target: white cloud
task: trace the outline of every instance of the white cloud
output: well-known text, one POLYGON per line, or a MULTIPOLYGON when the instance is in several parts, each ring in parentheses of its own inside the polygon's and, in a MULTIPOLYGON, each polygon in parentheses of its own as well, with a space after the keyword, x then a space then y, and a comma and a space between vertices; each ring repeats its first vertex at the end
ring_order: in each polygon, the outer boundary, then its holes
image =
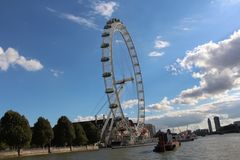
POLYGON ((170 46, 170 43, 166 41, 160 39, 162 38, 161 36, 157 36, 154 43, 154 48, 158 50, 153 51, 149 53, 148 54, 149 57, 160 57, 164 55, 166 53, 164 52, 156 51, 170 46))
MULTIPOLYGON (((207 118, 209 118, 215 116, 220 116, 221 121, 221 123, 223 118, 223 123, 221 124, 225 125, 226 119, 232 119, 239 118, 240 112, 239 108, 240 102, 240 96, 229 96, 222 100, 220 99, 213 102, 208 103, 201 105, 195 106, 191 108, 185 109, 170 110, 160 115, 146 116, 146 123, 152 123, 157 126, 157 128, 165 129, 174 127, 178 127, 190 125, 198 125, 198 127, 203 128, 207 127, 207 118)), ((169 102, 164 102, 168 105, 169 105, 169 102)), ((167 100, 166 97, 165 100, 167 100)))
POLYGON ((183 27, 182 30, 187 31, 191 30, 191 29, 187 27, 183 27))
POLYGON ((133 108, 133 107, 138 105, 138 99, 129 99, 131 100, 124 101, 122 104, 122 108, 125 109, 129 108, 133 108))
POLYGON ((222 7, 224 7, 236 5, 240 4, 240 0, 213 0, 209 3, 216 5, 214 4, 218 4, 222 7))
POLYGON ((234 88, 239 86, 240 74, 240 56, 239 52, 240 48, 240 30, 233 33, 229 38, 219 42, 215 43, 210 41, 210 42, 199 46, 190 51, 186 51, 186 56, 182 59, 178 59, 177 61, 170 70, 178 72, 178 68, 182 70, 186 70, 192 73, 193 78, 199 79, 199 85, 193 87, 182 91, 179 96, 170 101, 174 104, 196 104, 200 100, 210 98, 217 95, 222 94, 234 88))
POLYGON ((148 119, 153 122, 159 122, 161 126, 170 127, 185 125, 193 123, 197 124, 209 117, 216 115, 226 118, 239 118, 240 112, 239 106, 240 96, 240 57, 240 30, 233 33, 229 38, 215 43, 210 41, 210 42, 196 47, 192 50, 188 51, 183 59, 177 59, 175 63, 167 68, 167 69, 176 73, 182 72, 185 70, 192 74, 192 78, 199 80, 199 84, 187 89, 182 90, 179 95, 172 99, 168 100, 166 97, 156 105, 150 105, 150 109, 161 110, 165 108, 176 106, 181 108, 174 110, 170 110, 157 118, 155 117, 148 119), (182 109, 181 105, 188 107, 187 105, 192 105, 190 109, 182 109), (200 100, 204 104, 196 106, 200 100), (206 100, 205 103, 201 100, 206 100))
POLYGON ((45 7, 45 9, 49 11, 49 12, 56 13, 57 11, 56 10, 49 7, 45 7))
POLYGON ((158 36, 155 41, 155 46, 153 46, 157 49, 160 49, 165 48, 170 46, 170 43, 167 41, 161 40, 161 37, 158 36))
POLYGON ((86 26, 86 27, 99 30, 97 25, 95 24, 93 20, 84 18, 85 17, 77 16, 76 16, 72 14, 67 13, 63 13, 62 15, 61 13, 61 17, 68 20, 78 24, 82 26, 86 26))
POLYGON ((173 107, 170 106, 170 102, 169 102, 167 97, 164 97, 162 101, 159 103, 152 104, 147 107, 149 109, 153 109, 161 111, 168 111, 173 110, 173 107))
POLYGON ((4 53, 4 51, 0 46, 0 69, 4 71, 7 71, 10 66, 13 66, 18 65, 25 69, 25 70, 30 71, 37 71, 42 69, 43 67, 43 66, 38 60, 32 59, 27 59, 23 56, 19 55, 18 51, 12 48, 8 48, 4 53))
MULTIPOLYGON (((193 49, 192 51, 188 51, 183 59, 179 61, 179 63, 182 68, 190 70, 195 67, 199 68, 205 71, 206 70, 210 70, 211 68, 215 68, 218 70, 224 69, 225 68, 229 68, 234 69, 234 68, 234 67, 239 67, 240 56, 239 52, 240 46, 239 47, 240 41, 240 30, 238 31, 233 33, 229 38, 224 40, 217 43, 215 43, 211 41, 208 43, 199 46, 193 49)), ((235 68, 236 69, 240 69, 239 68, 235 68)))
POLYGON ((163 52, 153 51, 149 53, 148 56, 153 57, 160 57, 164 55, 166 53, 163 52))
POLYGON ((106 18, 110 18, 115 10, 119 7, 119 4, 113 1, 105 2, 107 1, 99 1, 95 3, 94 4, 93 8, 95 12, 95 13, 99 14, 105 17, 106 18))
POLYGON ((179 67, 180 66, 176 63, 166 66, 165 67, 166 70, 172 73, 172 75, 180 75, 178 74, 182 73, 183 69, 179 67))
MULTIPOLYGON (((103 16, 108 19, 111 17, 114 12, 119 6, 120 5, 116 2, 112 1, 104 1, 99 0, 95 1, 91 1, 91 8, 84 17, 82 16, 75 15, 70 13, 61 13, 54 9, 49 7, 45 7, 46 10, 50 12, 55 13, 60 17, 68 20, 83 26, 94 29, 99 30, 101 30, 95 22, 94 19, 95 19, 94 15, 97 14, 101 14, 99 15, 103 16)), ((84 2, 81 0, 77 0, 78 5, 79 4, 81 4, 84 2)))
POLYGON ((174 26, 173 29, 175 29, 183 31, 188 31, 192 30, 192 28, 187 26, 188 25, 183 26, 185 25, 181 25, 177 26, 174 26))
MULTIPOLYGON (((186 129, 187 124, 189 127, 189 129, 193 129, 200 128, 207 128, 207 118, 211 118, 214 116, 219 116, 222 125, 226 125, 230 123, 235 119, 239 119, 240 112, 239 108, 240 102, 240 94, 234 94, 240 92, 240 88, 232 91, 233 96, 217 97, 220 99, 208 103, 184 109, 180 109, 175 110, 171 107, 169 109, 169 102, 166 96, 163 100, 164 103, 160 105, 161 110, 165 111, 163 114, 149 115, 150 113, 145 117, 146 123, 151 123, 155 125, 159 129, 164 129, 176 127, 186 129)), ((76 122, 83 121, 88 121, 95 120, 95 116, 79 116, 73 120, 76 122)), ((145 109, 152 112, 153 107, 158 107, 158 104, 154 104, 156 105, 149 106, 145 109)), ((136 100, 132 100, 125 103, 132 107, 131 103, 132 104, 137 102, 136 100)), ((102 115, 98 115, 97 119, 102 119, 104 115, 100 114, 102 115)), ((138 120, 135 118, 128 118, 135 122, 138 120)))
MULTIPOLYGON (((184 32, 193 30, 197 28, 197 24, 201 23, 202 22, 206 20, 201 16, 199 15, 191 15, 191 17, 185 17, 179 20, 178 24, 175 26, 173 26, 173 29, 179 30, 184 32)), ((178 33, 182 33, 180 32, 178 31, 178 33)))
MULTIPOLYGON (((99 30, 100 30, 97 25, 91 17, 89 18, 85 18, 81 16, 77 16, 73 14, 67 13, 63 13, 59 12, 56 10, 49 7, 45 7, 46 10, 52 13, 53 13, 61 18, 66 19, 77 24, 81 26, 83 26, 94 29, 99 30)), ((77 2, 80 3, 80 1, 77 2)))
POLYGON ((157 128, 158 129, 165 129, 174 127, 185 126, 191 124, 196 124, 202 122, 204 119, 204 114, 197 112, 193 112, 190 110, 182 110, 178 111, 172 111, 162 115, 148 116, 145 118, 146 122, 146 123, 150 123, 154 124, 157 128))
POLYGON ((50 69, 50 72, 52 72, 53 76, 58 77, 63 74, 65 73, 62 71, 57 70, 53 69, 50 69))

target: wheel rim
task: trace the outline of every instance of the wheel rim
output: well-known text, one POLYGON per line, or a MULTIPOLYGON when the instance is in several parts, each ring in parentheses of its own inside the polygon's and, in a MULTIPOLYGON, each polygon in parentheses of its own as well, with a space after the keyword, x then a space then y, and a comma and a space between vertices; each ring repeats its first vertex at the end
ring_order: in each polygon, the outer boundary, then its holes
POLYGON ((136 124, 137 131, 141 132, 142 128, 144 127, 145 115, 145 107, 144 92, 142 76, 140 67, 137 54, 135 48, 134 44, 130 35, 123 23, 117 19, 113 19, 108 21, 106 25, 102 34, 103 39, 102 40, 102 46, 101 44, 102 52, 102 56, 101 60, 102 64, 103 76, 105 87, 105 92, 107 95, 110 109, 114 117, 118 116, 113 114, 120 110, 119 114, 124 120, 125 125, 127 129, 133 132, 131 128, 129 127, 126 119, 121 105, 119 93, 122 88, 124 83, 131 80, 135 82, 138 103, 137 106, 138 107, 137 126, 136 124), (133 79, 128 78, 120 82, 115 79, 115 74, 113 62, 113 46, 112 48, 113 41, 113 37, 116 32, 120 33, 128 50, 129 57, 131 60, 132 66, 133 72, 134 70, 134 75, 133 79))

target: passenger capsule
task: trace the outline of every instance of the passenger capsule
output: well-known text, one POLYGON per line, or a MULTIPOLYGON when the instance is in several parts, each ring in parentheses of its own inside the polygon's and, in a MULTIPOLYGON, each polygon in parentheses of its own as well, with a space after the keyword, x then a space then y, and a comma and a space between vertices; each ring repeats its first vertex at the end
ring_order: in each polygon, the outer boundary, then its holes
POLYGON ((119 116, 115 118, 115 121, 121 121, 122 119, 122 117, 119 117, 119 116))
POLYGON ((105 48, 109 47, 109 44, 107 43, 102 43, 101 48, 105 48))
POLYGON ((107 93, 113 93, 114 91, 114 89, 112 88, 107 88, 105 91, 105 93, 109 94, 107 93))
POLYGON ((108 32, 104 32, 103 34, 102 32, 102 37, 108 37, 110 34, 108 32))
POLYGON ((101 60, 101 62, 105 62, 109 61, 109 57, 102 57, 101 60))
POLYGON ((112 104, 108 107, 111 109, 117 108, 119 106, 116 104, 112 104))
POLYGON ((109 25, 113 22, 110 20, 108 20, 107 23, 109 25))
POLYGON ((111 72, 105 72, 105 74, 104 72, 102 76, 105 77, 103 78, 110 77, 112 75, 111 72))
POLYGON ((112 25, 108 24, 104 26, 104 29, 108 29, 112 27, 110 26, 112 25))

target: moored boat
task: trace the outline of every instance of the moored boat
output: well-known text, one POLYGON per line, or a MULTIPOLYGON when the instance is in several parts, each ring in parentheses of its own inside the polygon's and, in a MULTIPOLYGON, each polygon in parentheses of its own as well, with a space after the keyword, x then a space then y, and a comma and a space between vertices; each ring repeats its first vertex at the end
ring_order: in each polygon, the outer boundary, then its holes
POLYGON ((179 134, 180 138, 179 140, 180 142, 184 142, 195 141, 193 140, 198 138, 197 137, 194 133, 193 134, 191 130, 187 130, 185 131, 184 131, 180 133, 179 134))
POLYGON ((183 139, 178 140, 181 142, 185 142, 194 141, 194 139, 192 138, 187 138, 183 139))
POLYGON ((181 146, 181 141, 180 143, 177 139, 173 138, 173 137, 170 130, 168 128, 167 133, 161 132, 160 129, 156 135, 159 139, 157 146, 156 145, 153 151, 156 152, 160 152, 171 151, 181 146))

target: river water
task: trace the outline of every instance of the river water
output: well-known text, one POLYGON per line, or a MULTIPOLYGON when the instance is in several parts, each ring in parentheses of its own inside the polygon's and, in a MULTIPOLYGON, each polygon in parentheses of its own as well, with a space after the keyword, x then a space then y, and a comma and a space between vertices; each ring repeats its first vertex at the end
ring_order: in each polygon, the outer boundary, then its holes
POLYGON ((240 134, 226 134, 224 135, 215 135, 203 137, 199 137, 197 140, 190 142, 186 142, 182 143, 181 147, 176 150, 163 153, 155 153, 151 150, 153 150, 154 146, 149 146, 129 148, 119 149, 102 149, 98 151, 88 152, 80 152, 60 154, 55 154, 40 156, 28 157, 16 158, 10 160, 16 160, 14 159, 21 160, 160 160, 158 159, 165 160, 240 160, 240 134))

